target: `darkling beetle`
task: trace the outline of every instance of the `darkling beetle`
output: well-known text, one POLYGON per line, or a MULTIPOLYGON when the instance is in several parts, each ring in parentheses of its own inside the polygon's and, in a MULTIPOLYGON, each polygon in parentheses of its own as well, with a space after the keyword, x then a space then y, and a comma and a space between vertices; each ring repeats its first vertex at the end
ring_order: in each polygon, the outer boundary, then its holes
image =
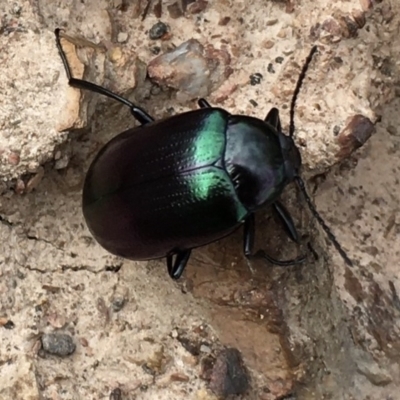
POLYGON ((244 224, 244 254, 248 259, 259 258, 283 267, 298 264, 305 260, 305 256, 283 261, 274 259, 261 250, 254 252, 253 245, 255 234, 255 211, 266 205, 272 205, 292 241, 299 242, 298 234, 290 214, 278 199, 286 185, 294 180, 302 192, 311 211, 347 264, 353 264, 315 208, 300 176, 301 155, 293 140, 295 103, 308 67, 317 48, 313 47, 300 73, 291 102, 289 136, 282 132, 278 109, 272 108, 264 120, 242 115, 232 115, 222 109, 212 107, 204 98, 197 101, 201 108, 156 121, 145 111, 128 100, 104 88, 90 82, 73 78, 60 41, 60 29, 55 29, 56 42, 68 79, 70 86, 95 92, 107 96, 128 106, 133 116, 142 126, 129 129, 110 140, 100 151, 92 163, 86 176, 83 191, 83 213, 90 231, 99 244, 111 253, 131 260, 144 260, 166 257, 168 272, 171 278, 178 280, 189 260, 192 249, 213 242, 230 234, 244 224))

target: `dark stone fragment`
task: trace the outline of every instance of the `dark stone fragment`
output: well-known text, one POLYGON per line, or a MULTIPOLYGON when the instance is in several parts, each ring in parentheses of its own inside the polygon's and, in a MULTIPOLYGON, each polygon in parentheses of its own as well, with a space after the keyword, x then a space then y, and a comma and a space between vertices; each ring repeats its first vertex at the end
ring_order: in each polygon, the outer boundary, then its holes
POLYGON ((356 24, 358 25, 359 29, 361 29, 365 26, 366 22, 366 19, 365 12, 364 12, 360 10, 353 10, 352 15, 353 18, 356 24))
POLYGON ((247 370, 244 365, 240 352, 234 348, 228 348, 220 353, 217 358, 211 375, 210 388, 216 395, 225 398, 231 395, 242 395, 249 389, 249 378, 247 370))
POLYGON ((371 136, 375 131, 375 127, 370 119, 360 114, 357 114, 349 118, 348 118, 346 126, 338 135, 338 142, 341 148, 337 155, 338 158, 342 159, 346 158, 356 150, 366 143, 366 142, 371 136))
POLYGON ((160 21, 153 25, 149 32, 149 36, 151 40, 156 40, 162 38, 165 34, 169 32, 169 26, 166 24, 160 21))
POLYGON ((251 75, 250 76, 250 83, 253 87, 254 86, 261 83, 262 78, 263 80, 263 75, 260 73, 255 73, 251 75))
POLYGON ((254 106, 252 107, 257 107, 258 105, 258 104, 255 100, 251 99, 248 101, 254 106))
POLYGON ((177 339, 181 344, 188 352, 194 356, 198 356, 200 354, 199 345, 199 344, 193 341, 192 341, 188 338, 180 336, 178 336, 177 339))
POLYGON ((155 376, 156 374, 154 370, 147 364, 143 364, 142 367, 143 371, 149 375, 155 376))
POLYGON ((358 22, 357 23, 354 19, 347 15, 346 15, 342 17, 342 21, 345 25, 347 29, 347 32, 345 32, 344 36, 348 38, 352 38, 356 37, 360 28, 358 22))
POLYGON ((275 73, 275 71, 272 63, 269 63, 267 68, 268 72, 273 73, 275 73))
POLYGON ((158 55, 160 53, 161 49, 159 46, 154 46, 150 49, 151 51, 154 55, 158 55))
POLYGON ((109 272, 113 272, 115 273, 119 272, 120 268, 121 270, 122 264, 117 264, 119 265, 106 265, 105 267, 105 271, 109 272))
POLYGON ((48 353, 51 354, 62 357, 70 355, 75 352, 76 346, 72 339, 68 334, 60 333, 52 333, 50 334, 44 334, 41 339, 43 350, 48 353))
POLYGON ((15 323, 14 325, 13 321, 9 320, 2 326, 6 329, 9 329, 10 330, 14 328, 15 327, 15 323))

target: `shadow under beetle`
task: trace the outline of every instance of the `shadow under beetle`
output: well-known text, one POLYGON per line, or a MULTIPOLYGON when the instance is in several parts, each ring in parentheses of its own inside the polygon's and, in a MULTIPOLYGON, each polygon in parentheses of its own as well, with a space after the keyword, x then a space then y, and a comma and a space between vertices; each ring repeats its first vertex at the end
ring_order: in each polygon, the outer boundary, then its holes
POLYGON ((313 47, 307 58, 297 82, 291 103, 289 136, 282 132, 278 109, 272 108, 264 120, 248 116, 232 115, 222 109, 212 107, 204 98, 198 101, 200 109, 183 113, 156 122, 148 113, 128 100, 104 88, 90 82, 73 78, 60 41, 60 29, 55 29, 56 42, 70 85, 76 88, 89 90, 107 96, 128 106, 133 116, 141 126, 130 129, 116 136, 103 147, 93 161, 86 176, 83 191, 83 213, 89 229, 98 243, 111 253, 131 260, 144 260, 166 257, 168 272, 173 279, 178 279, 182 274, 189 260, 192 249, 210 243, 230 234, 244 224, 244 254, 248 259, 260 258, 277 265, 286 266, 297 264, 305 260, 304 256, 284 261, 274 259, 261 250, 254 252, 255 222, 254 213, 263 206, 272 205, 292 240, 298 242, 299 238, 293 221, 289 213, 278 199, 286 185, 294 180, 302 192, 311 211, 347 264, 353 264, 316 210, 299 175, 301 164, 301 155, 293 140, 295 103, 308 67, 317 48, 313 47))

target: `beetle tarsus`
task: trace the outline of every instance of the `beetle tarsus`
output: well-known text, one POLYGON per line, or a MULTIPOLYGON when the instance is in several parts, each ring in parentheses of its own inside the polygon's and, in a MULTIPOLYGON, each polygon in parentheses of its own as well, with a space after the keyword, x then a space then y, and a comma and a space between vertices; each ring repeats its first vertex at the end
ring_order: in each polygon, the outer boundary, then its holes
POLYGON ((267 254, 266 254, 264 250, 260 250, 255 253, 255 254, 248 256, 247 257, 247 258, 252 259, 262 259, 267 261, 272 264, 283 267, 285 267, 297 265, 304 263, 307 257, 305 255, 297 257, 298 258, 287 260, 277 260, 271 257, 267 254))
POLYGON ((252 214, 246 218, 244 225, 244 253, 247 259, 251 260, 254 259, 262 259, 267 261, 272 264, 279 266, 290 266, 297 265, 302 263, 306 260, 306 256, 301 256, 294 259, 288 260, 278 260, 266 254, 265 250, 260 250, 253 254, 253 250, 255 233, 255 221, 254 214, 252 214))
POLYGON ((139 123, 143 125, 154 121, 154 119, 144 110, 128 100, 107 89, 88 81, 83 80, 79 79, 73 78, 69 64, 66 56, 61 44, 60 35, 60 30, 58 27, 55 31, 56 41, 56 45, 60 55, 68 80, 69 85, 78 89, 88 90, 106 96, 115 100, 129 107, 133 116, 139 123))
POLYGON ((184 251, 176 252, 175 260, 172 258, 174 258, 174 254, 168 255, 167 258, 167 266, 169 275, 172 279, 176 280, 180 278, 189 260, 191 254, 191 250, 186 250, 184 251))

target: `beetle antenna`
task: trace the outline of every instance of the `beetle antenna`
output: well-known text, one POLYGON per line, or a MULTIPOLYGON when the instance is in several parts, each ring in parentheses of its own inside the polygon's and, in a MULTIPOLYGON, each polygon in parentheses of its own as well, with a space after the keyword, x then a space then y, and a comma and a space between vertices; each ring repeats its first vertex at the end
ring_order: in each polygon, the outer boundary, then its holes
POLYGON ((314 205, 305 187, 304 181, 299 176, 295 176, 295 180, 300 190, 304 195, 309 208, 313 215, 321 226, 334 246, 348 266, 353 267, 353 263, 347 255, 343 248, 341 246, 332 232, 325 222, 319 214, 314 205))
MULTIPOLYGON (((353 266, 353 263, 339 243, 333 233, 319 214, 314 205, 305 187, 304 181, 302 180, 300 176, 296 176, 295 180, 300 190, 304 195, 309 208, 313 215, 316 219, 327 235, 330 240, 345 262, 351 267, 353 266)), ((294 122, 294 114, 296 102, 298 96, 303 82, 305 78, 308 68, 311 62, 313 57, 317 50, 317 46, 313 46, 310 52, 305 61, 298 79, 296 85, 291 102, 290 107, 290 115, 289 136, 293 138, 295 129, 294 122)))
POLYGON ((290 115, 289 136, 293 137, 295 129, 294 122, 294 114, 296 102, 298 96, 303 82, 307 72, 309 65, 312 60, 313 57, 317 50, 317 46, 313 46, 308 56, 307 57, 297 81, 296 85, 291 102, 290 107, 290 115))
POLYGON ((149 114, 140 107, 137 106, 130 101, 105 88, 91 82, 79 79, 73 78, 71 70, 69 64, 61 43, 60 36, 61 31, 58 27, 56 30, 55 28, 56 45, 64 67, 68 80, 69 85, 76 88, 83 90, 88 90, 106 96, 123 104, 129 107, 132 114, 137 121, 142 125, 148 123, 155 121, 149 114))

